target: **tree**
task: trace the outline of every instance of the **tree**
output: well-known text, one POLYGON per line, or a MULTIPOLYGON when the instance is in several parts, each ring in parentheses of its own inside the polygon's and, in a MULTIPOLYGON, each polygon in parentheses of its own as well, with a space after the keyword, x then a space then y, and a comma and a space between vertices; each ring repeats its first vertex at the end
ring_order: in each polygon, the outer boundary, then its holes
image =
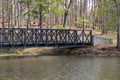
POLYGON ((2 15, 2 27, 4 28, 5 27, 4 22, 5 24, 4 17, 4 0, 1 0, 1 5, 2 3, 1 7, 2 5, 1 17, 2 15))
POLYGON ((40 28, 42 28, 43 18, 47 13, 48 15, 48 11, 50 13, 54 12, 58 12, 56 11, 60 12, 58 11, 62 9, 60 9, 55 6, 63 2, 63 0, 36 0, 36 4, 32 6, 34 6, 34 10, 35 8, 37 12, 38 10, 39 24, 40 28))
POLYGON ((24 3, 24 0, 18 0, 18 28, 22 27, 22 22, 21 24, 22 20, 22 3, 24 3))
POLYGON ((63 27, 66 27, 66 24, 67 18, 71 4, 72 4, 73 0, 67 1, 69 0, 65 0, 65 4, 64 4, 66 9, 67 9, 64 14, 64 18, 63 27))
POLYGON ((117 24, 117 47, 119 51, 120 49, 120 1, 114 0, 112 1, 114 1, 117 12, 116 16, 117 24))

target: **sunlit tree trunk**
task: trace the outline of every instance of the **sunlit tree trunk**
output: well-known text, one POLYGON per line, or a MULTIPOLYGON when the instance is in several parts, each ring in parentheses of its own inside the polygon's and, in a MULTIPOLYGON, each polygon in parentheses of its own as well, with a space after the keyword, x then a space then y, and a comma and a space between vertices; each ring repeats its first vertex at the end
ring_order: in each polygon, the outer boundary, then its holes
POLYGON ((22 15, 21 7, 22 9, 21 3, 18 3, 18 13, 19 11, 18 16, 18 28, 22 27, 21 21, 22 15))
POLYGON ((15 0, 12 0, 12 19, 11 24, 12 22, 11 27, 14 28, 15 26, 15 0))

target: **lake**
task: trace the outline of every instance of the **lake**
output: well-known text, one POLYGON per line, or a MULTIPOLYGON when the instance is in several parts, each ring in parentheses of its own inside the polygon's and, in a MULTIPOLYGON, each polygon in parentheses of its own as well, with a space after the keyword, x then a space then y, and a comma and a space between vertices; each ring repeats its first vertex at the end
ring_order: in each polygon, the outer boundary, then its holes
POLYGON ((35 58, 17 59, 0 60, 0 80, 120 80, 120 58, 118 57, 89 57, 71 56, 40 56, 42 57, 35 58))

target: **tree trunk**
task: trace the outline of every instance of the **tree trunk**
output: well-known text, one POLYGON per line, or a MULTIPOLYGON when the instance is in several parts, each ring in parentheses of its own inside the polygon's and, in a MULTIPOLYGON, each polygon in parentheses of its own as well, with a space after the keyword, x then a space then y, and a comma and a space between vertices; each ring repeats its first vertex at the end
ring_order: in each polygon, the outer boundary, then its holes
POLYGON ((14 28, 15 26, 15 0, 12 0, 12 23, 11 27, 14 28))
POLYGON ((64 20, 63 27, 66 27, 67 19, 68 12, 67 10, 64 14, 64 20))
POLYGON ((120 3, 115 0, 113 0, 115 4, 117 11, 116 19, 117 23, 116 21, 117 25, 117 48, 120 52, 120 4, 119 6, 120 3))
POLYGON ((18 15, 18 19, 19 17, 18 22, 18 28, 22 27, 21 22, 21 16, 22 18, 21 13, 21 3, 18 3, 18 9, 19 7, 18 12, 19 12, 18 15))
POLYGON ((39 7, 39 26, 41 30, 42 28, 42 19, 43 21, 42 17, 43 19, 42 12, 42 7, 39 7))
POLYGON ((2 19, 2 27, 4 28, 5 27, 4 22, 5 18, 4 20, 4 0, 1 0, 2 8, 2 15, 1 13, 2 19))
POLYGON ((30 5, 29 0, 27 4, 28 12, 27 23, 27 28, 31 27, 30 26, 30 5))
POLYGON ((72 4, 73 0, 70 0, 69 5, 68 2, 69 1, 65 0, 65 8, 67 8, 67 9, 64 14, 64 18, 63 27, 66 27, 67 18, 71 4, 72 4), (67 5, 68 3, 68 7, 67 5))
POLYGON ((120 15, 120 6, 118 6, 117 9, 117 31, 118 29, 117 34, 117 47, 119 51, 120 49, 120 17, 119 19, 120 15))

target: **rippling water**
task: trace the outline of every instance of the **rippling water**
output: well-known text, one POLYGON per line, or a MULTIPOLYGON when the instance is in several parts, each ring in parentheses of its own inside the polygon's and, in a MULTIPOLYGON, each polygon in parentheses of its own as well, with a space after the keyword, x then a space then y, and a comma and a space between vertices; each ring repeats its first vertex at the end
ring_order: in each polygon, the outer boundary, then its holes
POLYGON ((37 58, 22 59, 18 59, 4 60, 0 60, 0 80, 120 80, 120 58, 118 57, 87 57, 69 56, 45 56, 37 58))

